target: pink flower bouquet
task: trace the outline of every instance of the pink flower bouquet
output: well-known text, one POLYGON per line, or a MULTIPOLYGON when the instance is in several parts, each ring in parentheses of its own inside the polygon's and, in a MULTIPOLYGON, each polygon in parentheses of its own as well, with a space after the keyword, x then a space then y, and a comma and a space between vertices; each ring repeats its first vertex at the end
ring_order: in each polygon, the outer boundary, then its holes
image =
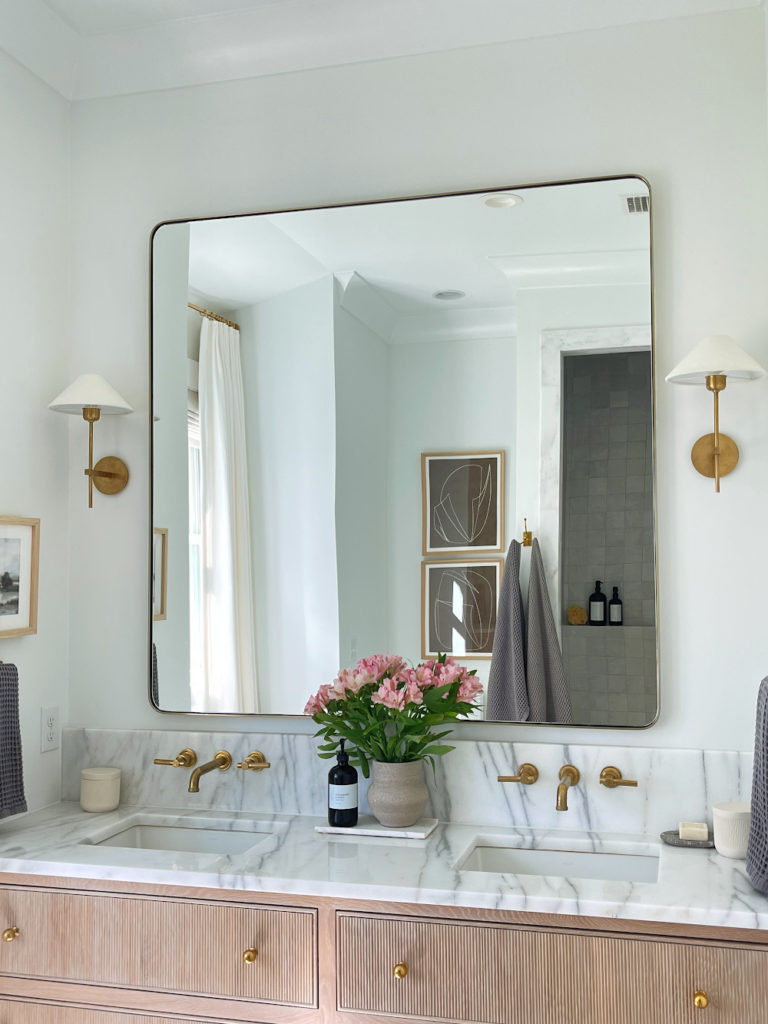
POLYGON ((365 777, 369 775, 370 760, 393 763, 427 760, 434 769, 434 758, 455 748, 440 742, 452 729, 439 730, 443 726, 478 710, 475 700, 484 690, 474 673, 444 655, 411 668, 401 657, 390 655, 375 655, 360 660, 354 668, 342 670, 332 684, 324 684, 308 701, 304 710, 321 727, 316 734, 324 739, 318 750, 320 758, 334 757, 341 737, 346 741, 351 760, 360 765, 365 777))

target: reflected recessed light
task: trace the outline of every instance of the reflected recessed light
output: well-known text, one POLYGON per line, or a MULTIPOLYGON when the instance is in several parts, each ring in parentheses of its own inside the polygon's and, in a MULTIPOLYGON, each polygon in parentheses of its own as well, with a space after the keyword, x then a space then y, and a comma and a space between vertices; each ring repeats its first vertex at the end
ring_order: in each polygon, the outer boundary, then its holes
POLYGON ((448 301, 461 299, 465 297, 466 293, 460 290, 450 289, 442 290, 433 293, 433 297, 440 300, 444 300, 448 301))
POLYGON ((491 208, 510 208, 522 204, 523 200, 521 196, 510 193, 496 193, 488 196, 484 199, 485 205, 491 208))

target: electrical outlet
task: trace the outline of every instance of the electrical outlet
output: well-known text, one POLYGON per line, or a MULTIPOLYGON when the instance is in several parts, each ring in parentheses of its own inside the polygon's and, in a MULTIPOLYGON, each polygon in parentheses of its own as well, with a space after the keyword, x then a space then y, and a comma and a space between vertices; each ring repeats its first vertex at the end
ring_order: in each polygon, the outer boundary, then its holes
POLYGON ((41 708, 41 752, 45 752, 55 750, 60 747, 60 727, 59 708, 55 706, 51 707, 41 708))

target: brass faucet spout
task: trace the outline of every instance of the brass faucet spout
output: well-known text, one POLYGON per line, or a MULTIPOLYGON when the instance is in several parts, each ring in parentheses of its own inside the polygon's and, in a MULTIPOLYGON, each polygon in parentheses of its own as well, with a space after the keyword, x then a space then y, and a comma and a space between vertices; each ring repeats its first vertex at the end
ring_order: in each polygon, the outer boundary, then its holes
POLYGON ((217 769, 224 771, 230 768, 232 763, 232 758, 230 753, 226 751, 218 751, 212 760, 195 768, 190 775, 188 791, 192 793, 199 793, 199 781, 201 776, 217 769))
POLYGON ((560 782, 557 788, 556 807, 556 811, 568 811, 568 806, 567 799, 569 787, 577 784, 580 779, 580 772, 574 765, 566 765, 561 768, 559 775, 560 782))

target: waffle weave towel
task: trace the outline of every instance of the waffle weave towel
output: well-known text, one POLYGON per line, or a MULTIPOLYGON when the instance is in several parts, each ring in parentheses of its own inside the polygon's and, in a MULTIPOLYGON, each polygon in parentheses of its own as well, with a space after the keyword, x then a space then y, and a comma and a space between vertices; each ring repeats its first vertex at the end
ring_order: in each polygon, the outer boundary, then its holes
POLYGON ((495 635, 487 691, 486 719, 496 721, 528 721, 529 707, 526 682, 524 642, 525 638, 522 598, 520 584, 521 544, 514 539, 509 548, 500 590, 495 635))
POLYGON ((751 805, 751 820, 746 861, 746 871, 754 887, 761 892, 768 893, 768 677, 761 682, 758 694, 751 805))
POLYGON ((0 818, 25 812, 27 808, 24 792, 22 755, 19 719, 18 688, 18 672, 16 666, 11 664, 0 664, 0 750, 3 754, 0 758, 0 818))
POLYGON ((547 587, 547 582, 538 540, 534 538, 531 550, 531 562, 526 617, 527 623, 527 662, 526 666, 528 697, 530 709, 529 722, 554 722, 571 724, 573 720, 571 698, 547 587))

